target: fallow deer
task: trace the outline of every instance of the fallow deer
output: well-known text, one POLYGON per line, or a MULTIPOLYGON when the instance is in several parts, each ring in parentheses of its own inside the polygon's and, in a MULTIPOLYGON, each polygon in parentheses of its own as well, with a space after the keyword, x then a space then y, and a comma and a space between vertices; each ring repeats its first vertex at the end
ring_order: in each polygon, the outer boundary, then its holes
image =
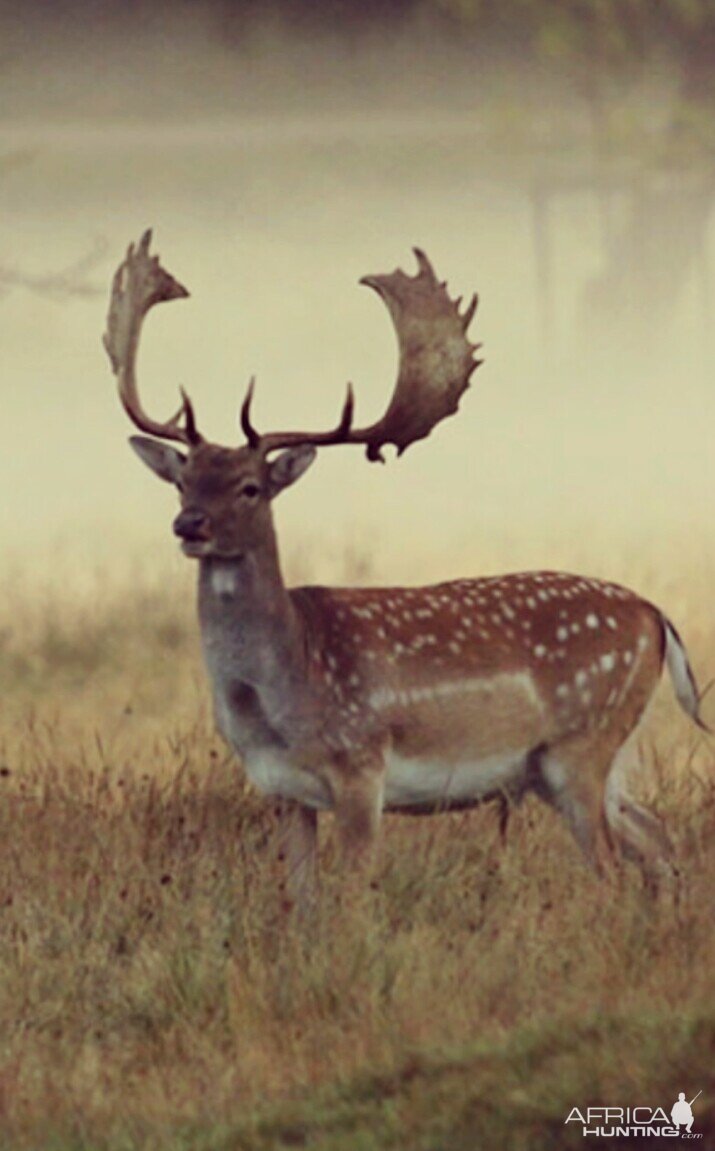
POLYGON ((370 427, 353 427, 354 397, 350 386, 338 424, 329 432, 295 431, 259 434, 251 421, 252 380, 240 414, 246 444, 227 448, 203 439, 187 394, 174 418, 159 423, 146 414, 136 385, 135 364, 143 318, 155 303, 189 295, 150 253, 149 231, 127 254, 114 277, 105 343, 117 381, 120 399, 133 424, 153 438, 133 437, 130 442, 144 463, 179 491, 181 509, 172 526, 186 555, 198 559, 198 606, 202 643, 220 729, 260 791, 290 802, 289 867, 295 891, 303 889, 314 869, 318 811, 334 811, 344 848, 360 856, 375 839, 383 811, 426 813, 467 807, 494 796, 516 801, 531 790, 562 813, 589 861, 601 869, 618 846, 650 868, 658 866, 667 842, 657 819, 628 797, 619 761, 667 664, 681 708, 701 726, 697 686, 678 632, 658 608, 618 584, 550 571, 457 580, 426 587, 285 588, 271 512, 273 499, 305 473, 319 448, 341 444, 363 444, 370 460, 379 460, 387 442, 402 452, 455 410, 479 361, 467 334, 477 303, 476 295, 462 312, 419 249, 417 274, 368 275, 361 282, 376 290, 389 309, 399 343, 399 376, 385 415, 370 427), (162 441, 179 441, 184 453, 162 441))

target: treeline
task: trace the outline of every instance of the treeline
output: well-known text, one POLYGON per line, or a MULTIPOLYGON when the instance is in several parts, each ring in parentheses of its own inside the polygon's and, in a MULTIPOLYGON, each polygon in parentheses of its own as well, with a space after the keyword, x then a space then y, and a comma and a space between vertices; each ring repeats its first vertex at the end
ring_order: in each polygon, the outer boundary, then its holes
POLYGON ((597 79, 615 79, 653 65, 674 68, 680 78, 683 96, 710 101, 715 94, 715 0, 216 0, 225 34, 238 40, 256 23, 270 20, 298 33, 333 35, 356 40, 382 32, 395 37, 416 32, 461 44, 478 60, 502 62, 509 58, 534 67, 579 72, 584 85, 597 79))
POLYGON ((201 0, 55 0, 52 5, 32 0, 18 12, 17 6, 0 0, 0 13, 12 10, 14 21, 38 23, 47 35, 58 22, 67 25, 80 17, 87 26, 113 34, 148 23, 171 30, 176 17, 187 13, 205 16, 218 38, 239 48, 258 26, 278 27, 290 35, 340 38, 356 47, 377 35, 397 41, 403 36, 422 37, 428 43, 450 43, 465 51, 476 64, 500 64, 510 60, 557 75, 561 69, 586 88, 656 67, 672 68, 685 99, 712 103, 715 99, 715 0, 201 0))
POLYGON ((691 50, 704 35, 711 34, 715 24, 715 0, 215 0, 215 6, 240 25, 275 16, 289 26, 357 33, 382 26, 398 29, 406 24, 413 26, 416 19, 432 17, 446 35, 469 36, 479 43, 495 45, 520 52, 525 49, 554 56, 583 48, 587 43, 613 57, 636 57, 658 48, 669 50, 691 50))

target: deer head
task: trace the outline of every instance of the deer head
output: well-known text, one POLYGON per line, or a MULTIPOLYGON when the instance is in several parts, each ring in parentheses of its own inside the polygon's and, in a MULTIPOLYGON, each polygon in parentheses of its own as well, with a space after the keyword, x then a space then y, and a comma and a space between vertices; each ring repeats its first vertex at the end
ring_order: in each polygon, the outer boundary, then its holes
POLYGON ((340 419, 333 430, 325 432, 296 431, 258 434, 250 419, 255 380, 250 382, 241 411, 241 426, 247 442, 236 449, 210 443, 199 433, 191 400, 182 389, 180 410, 166 422, 157 422, 145 413, 138 392, 135 367, 142 323, 149 310, 158 302, 188 297, 188 291, 161 266, 157 255, 150 255, 151 231, 146 232, 137 246, 131 245, 114 277, 104 344, 117 380, 120 400, 134 425, 151 436, 131 436, 130 443, 145 464, 162 479, 177 486, 182 508, 173 525, 187 556, 239 557, 258 546, 272 528, 270 505, 277 494, 297 480, 313 462, 318 447, 341 444, 362 444, 370 461, 383 460, 382 446, 392 442, 400 455, 410 444, 427 436, 439 421, 454 412, 479 362, 473 355, 479 346, 468 342, 467 331, 477 306, 476 295, 462 313, 459 300, 451 300, 424 253, 415 248, 419 271, 412 277, 399 270, 387 275, 366 276, 361 282, 373 288, 387 304, 400 346, 398 379, 385 414, 374 425, 354 429, 354 392, 349 384, 340 419), (186 449, 181 451, 165 441, 179 442, 186 449))

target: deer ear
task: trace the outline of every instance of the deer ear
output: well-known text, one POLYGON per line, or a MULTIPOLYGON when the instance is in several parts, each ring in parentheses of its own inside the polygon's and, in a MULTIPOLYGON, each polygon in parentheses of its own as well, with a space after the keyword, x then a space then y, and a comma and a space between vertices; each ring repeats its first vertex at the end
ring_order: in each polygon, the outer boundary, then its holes
POLYGON ((181 472, 186 461, 186 456, 172 447, 158 441, 139 436, 132 436, 129 440, 130 445, 144 463, 161 479, 170 483, 177 484, 181 477, 181 472))
POLYGON ((282 451, 269 465, 268 474, 268 494, 271 499, 285 488, 291 485, 300 478, 313 462, 316 457, 316 447, 309 445, 302 445, 282 451))

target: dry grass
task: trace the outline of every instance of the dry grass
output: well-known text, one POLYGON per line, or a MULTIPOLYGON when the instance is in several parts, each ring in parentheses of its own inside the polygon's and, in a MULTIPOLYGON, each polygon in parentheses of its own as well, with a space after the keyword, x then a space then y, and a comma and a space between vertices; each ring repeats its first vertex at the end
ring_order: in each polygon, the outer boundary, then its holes
MULTIPOLYGON (((514 815, 504 851, 491 810, 427 820, 387 819, 377 889, 352 925, 333 913, 341 891, 330 822, 323 829, 326 881, 321 911, 307 934, 292 927, 282 904, 279 866, 272 847, 273 811, 248 789, 212 728, 187 583, 145 576, 133 602, 121 578, 102 580, 72 599, 57 581, 45 592, 8 582, 0 631, 0 1141, 3 1148, 69 1151, 308 1147, 357 1151, 387 1147, 452 1151, 570 1147, 562 1121, 573 1105, 650 1103, 670 1106, 678 1090, 702 1091, 695 1128, 715 1140, 715 887, 715 763, 709 746, 680 718, 665 692, 655 711, 652 736, 644 748, 641 786, 669 824, 682 874, 680 903, 649 901, 631 871, 617 890, 593 880, 557 819, 533 802, 514 815)), ((699 668, 715 667, 715 630, 702 584, 693 576, 678 621, 699 668)))

